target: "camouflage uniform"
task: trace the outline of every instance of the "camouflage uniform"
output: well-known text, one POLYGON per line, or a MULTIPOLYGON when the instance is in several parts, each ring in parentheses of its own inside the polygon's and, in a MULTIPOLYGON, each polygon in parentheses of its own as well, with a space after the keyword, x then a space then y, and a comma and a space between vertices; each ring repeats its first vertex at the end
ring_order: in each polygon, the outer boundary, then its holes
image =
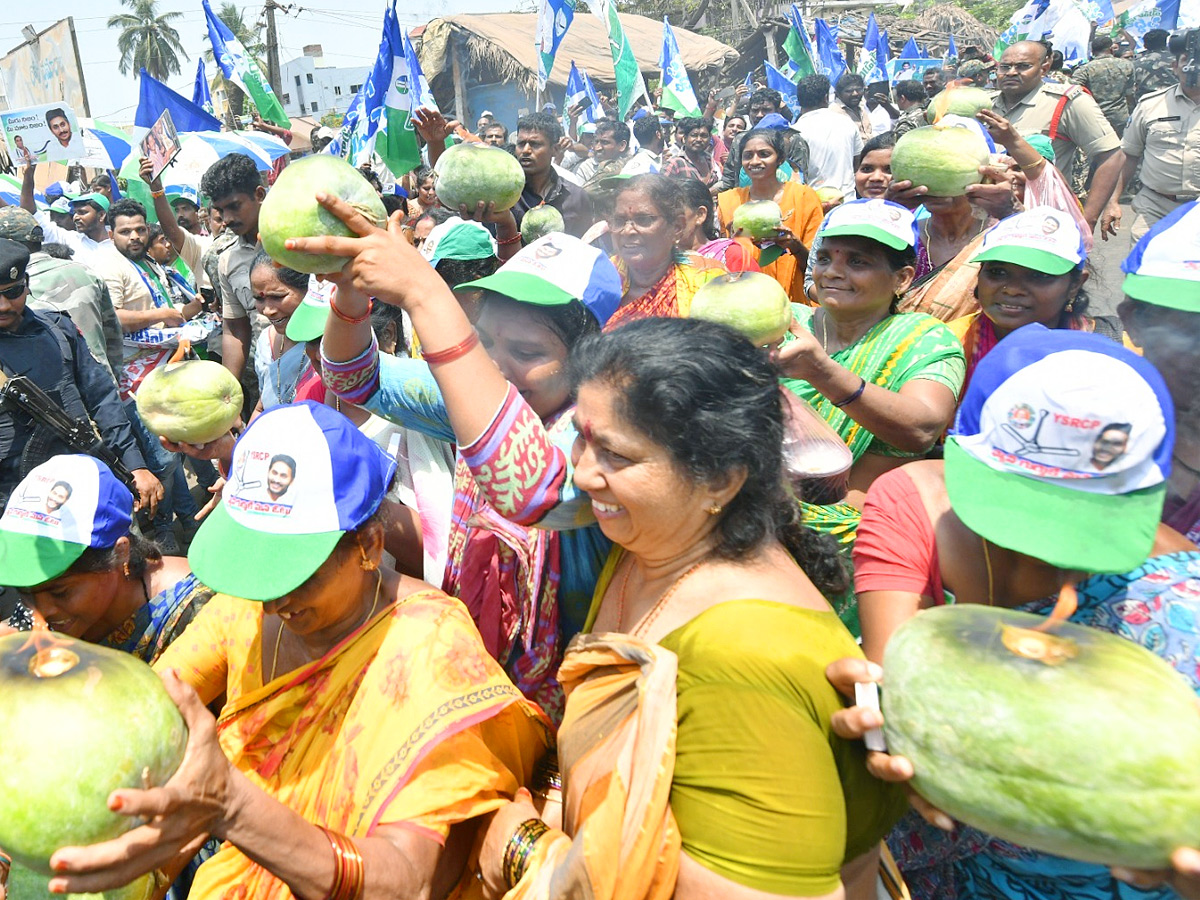
POLYGON ((34 252, 27 268, 29 279, 29 306, 36 310, 52 310, 66 314, 81 333, 92 356, 116 379, 123 367, 123 333, 116 316, 107 283, 80 263, 54 258, 43 252, 34 252))
POLYGON ((1118 136, 1122 135, 1129 118, 1130 111, 1129 100, 1134 88, 1134 65, 1132 61, 1111 56, 1101 56, 1081 65, 1073 72, 1071 81, 1087 88, 1118 136))
POLYGON ((930 100, 915 104, 904 111, 894 124, 893 129, 894 137, 898 139, 911 130, 928 125, 926 117, 926 111, 930 100))
POLYGON ((213 307, 219 312, 222 307, 222 298, 219 283, 218 270, 220 254, 227 248, 237 242, 237 235, 229 231, 224 231, 212 241, 201 257, 201 266, 208 278, 211 289, 216 298, 213 307))
POLYGON ((1135 98, 1139 100, 1147 93, 1169 87, 1177 83, 1178 79, 1173 69, 1174 57, 1167 49, 1141 53, 1134 61, 1135 98))

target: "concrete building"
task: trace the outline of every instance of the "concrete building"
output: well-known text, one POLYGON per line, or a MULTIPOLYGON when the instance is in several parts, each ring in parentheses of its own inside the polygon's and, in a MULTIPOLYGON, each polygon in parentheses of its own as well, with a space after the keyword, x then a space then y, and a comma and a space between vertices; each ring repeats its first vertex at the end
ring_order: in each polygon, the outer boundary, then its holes
POLYGON ((305 45, 302 56, 281 64, 281 101, 288 116, 303 115, 319 119, 330 112, 345 113, 366 80, 370 66, 343 67, 325 65, 322 45, 305 45))

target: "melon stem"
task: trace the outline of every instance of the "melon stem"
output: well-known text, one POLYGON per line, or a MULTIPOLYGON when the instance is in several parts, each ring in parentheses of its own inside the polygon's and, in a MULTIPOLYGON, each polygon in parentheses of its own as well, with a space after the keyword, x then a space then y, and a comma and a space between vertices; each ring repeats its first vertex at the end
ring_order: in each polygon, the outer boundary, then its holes
POLYGON ((29 672, 36 678, 51 678, 58 677, 74 669, 80 662, 78 655, 71 650, 64 647, 54 646, 38 650, 31 659, 29 665, 29 672))

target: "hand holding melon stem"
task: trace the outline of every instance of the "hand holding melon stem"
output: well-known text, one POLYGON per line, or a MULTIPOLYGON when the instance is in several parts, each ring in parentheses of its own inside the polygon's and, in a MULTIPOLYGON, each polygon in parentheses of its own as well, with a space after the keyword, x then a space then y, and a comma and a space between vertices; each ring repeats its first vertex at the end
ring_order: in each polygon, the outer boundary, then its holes
MULTIPOLYGON (((947 831, 954 831, 955 825, 951 817, 928 802, 906 784, 914 775, 914 769, 910 760, 904 757, 877 751, 868 751, 866 761, 868 772, 882 781, 903 784, 910 804, 930 824, 947 831)), ((842 696, 854 703, 856 683, 882 683, 883 671, 879 665, 859 657, 846 657, 833 662, 826 669, 827 680, 842 696)), ((861 740, 869 730, 883 727, 883 716, 877 709, 851 705, 833 714, 830 724, 834 733, 846 740, 861 740)))
POLYGON ((235 432, 239 433, 244 427, 239 418, 232 429, 214 440, 201 444, 193 444, 185 442, 174 442, 164 437, 159 438, 161 444, 168 452, 181 453, 198 460, 207 460, 223 462, 227 465, 231 464, 234 446, 236 442, 235 432))
POLYGON ((55 852, 49 863, 56 874, 50 881, 51 892, 93 892, 118 888, 155 869, 176 869, 193 856, 210 834, 221 838, 233 813, 234 782, 239 776, 224 755, 217 739, 214 719, 191 687, 183 683, 174 672, 160 673, 165 687, 183 716, 189 732, 184 758, 175 774, 161 788, 116 790, 109 796, 109 808, 122 815, 143 819, 145 823, 110 841, 85 847, 64 847, 55 852))

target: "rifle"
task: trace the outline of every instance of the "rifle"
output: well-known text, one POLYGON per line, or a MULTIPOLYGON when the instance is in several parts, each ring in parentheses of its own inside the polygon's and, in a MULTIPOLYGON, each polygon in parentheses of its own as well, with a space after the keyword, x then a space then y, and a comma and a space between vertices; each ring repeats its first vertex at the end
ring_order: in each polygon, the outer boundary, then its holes
POLYGON ((105 463, 122 482, 137 496, 137 489, 131 472, 112 449, 105 444, 88 418, 72 419, 60 405, 26 375, 9 376, 0 370, 0 409, 5 407, 22 412, 51 432, 72 452, 90 455, 105 463))

